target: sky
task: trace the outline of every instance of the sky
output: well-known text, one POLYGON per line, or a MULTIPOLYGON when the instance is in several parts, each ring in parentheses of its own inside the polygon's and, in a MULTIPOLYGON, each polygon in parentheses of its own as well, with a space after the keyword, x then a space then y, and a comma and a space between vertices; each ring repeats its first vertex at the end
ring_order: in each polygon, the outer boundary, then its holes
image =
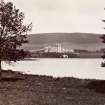
POLYGON ((62 33, 78 32, 95 33, 105 33, 105 30, 103 29, 105 25, 105 24, 100 20, 105 19, 105 9, 104 11, 105 4, 105 0, 3 0, 6 1, 12 1, 16 7, 20 9, 25 15, 25 24, 32 22, 33 29, 32 29, 31 33, 57 33, 61 32, 62 33))

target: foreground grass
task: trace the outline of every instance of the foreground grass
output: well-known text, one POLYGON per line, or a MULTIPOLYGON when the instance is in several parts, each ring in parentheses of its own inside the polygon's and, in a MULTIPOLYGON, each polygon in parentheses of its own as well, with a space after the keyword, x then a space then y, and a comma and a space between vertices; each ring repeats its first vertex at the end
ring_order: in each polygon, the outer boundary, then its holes
POLYGON ((85 80, 73 78, 55 78, 46 76, 30 75, 24 75, 17 72, 7 71, 8 72, 3 72, 3 78, 0 82, 0 105, 105 105, 105 81, 93 80, 85 80))

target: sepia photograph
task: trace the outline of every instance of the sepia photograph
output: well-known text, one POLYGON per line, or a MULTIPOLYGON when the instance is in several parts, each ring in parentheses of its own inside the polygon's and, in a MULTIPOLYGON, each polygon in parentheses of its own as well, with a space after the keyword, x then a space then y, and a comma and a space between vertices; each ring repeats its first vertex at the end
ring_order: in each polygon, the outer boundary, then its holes
POLYGON ((105 105, 105 0, 0 0, 0 105, 105 105))

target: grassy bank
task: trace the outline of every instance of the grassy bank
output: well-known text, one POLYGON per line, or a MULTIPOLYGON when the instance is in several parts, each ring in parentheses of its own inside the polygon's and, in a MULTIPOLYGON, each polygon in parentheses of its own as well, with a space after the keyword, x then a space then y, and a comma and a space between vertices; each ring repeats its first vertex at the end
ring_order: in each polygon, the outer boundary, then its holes
POLYGON ((5 72, 4 70, 3 74, 3 78, 0 82, 0 105, 105 105, 105 81, 103 80, 87 80, 72 78, 55 78, 48 76, 30 75, 24 75, 18 72, 7 71, 5 72))

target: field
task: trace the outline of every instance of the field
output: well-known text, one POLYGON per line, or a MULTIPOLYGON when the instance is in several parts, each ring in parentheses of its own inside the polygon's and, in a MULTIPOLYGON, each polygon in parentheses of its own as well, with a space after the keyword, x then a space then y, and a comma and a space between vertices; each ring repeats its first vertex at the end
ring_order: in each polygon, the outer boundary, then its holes
POLYGON ((30 75, 22 74, 18 72, 6 71, 4 71, 2 80, 0 82, 0 105, 104 105, 105 103, 105 81, 103 80, 91 80, 79 79, 71 77, 59 78, 55 78, 48 76, 30 75))

